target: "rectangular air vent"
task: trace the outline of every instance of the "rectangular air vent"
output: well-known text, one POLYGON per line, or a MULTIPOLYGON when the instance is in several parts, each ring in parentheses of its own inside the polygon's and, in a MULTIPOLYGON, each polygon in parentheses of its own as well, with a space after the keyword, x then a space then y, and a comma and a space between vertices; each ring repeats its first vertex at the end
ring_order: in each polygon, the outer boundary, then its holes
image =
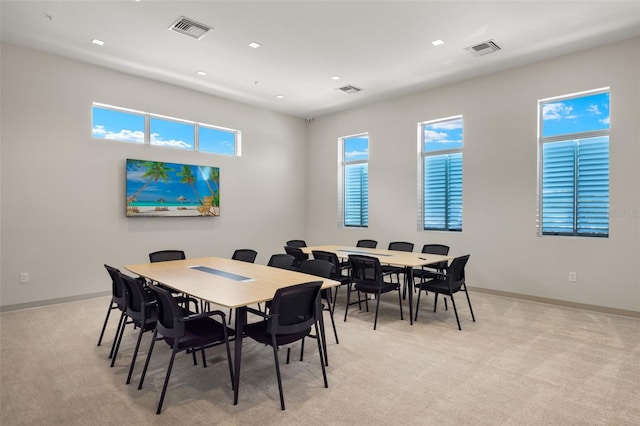
POLYGON ((492 40, 490 40, 473 46, 471 46, 464 49, 468 51, 476 56, 482 56, 502 49, 492 40))
POLYGON ((176 32, 190 37, 199 40, 203 38, 208 32, 211 28, 207 27, 207 26, 190 19, 182 16, 168 29, 171 31, 176 32))
POLYGON ((344 93, 351 94, 356 93, 362 90, 362 89, 359 88, 351 85, 348 85, 335 89, 344 93))

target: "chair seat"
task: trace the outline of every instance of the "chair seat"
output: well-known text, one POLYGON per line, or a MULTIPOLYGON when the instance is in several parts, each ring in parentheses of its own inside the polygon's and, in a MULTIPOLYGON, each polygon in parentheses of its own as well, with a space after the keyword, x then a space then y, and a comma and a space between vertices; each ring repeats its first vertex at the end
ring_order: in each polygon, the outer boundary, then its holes
POLYGON ((431 280, 421 283, 415 285, 422 290, 430 291, 435 293, 448 294, 451 292, 456 293, 459 289, 459 287, 454 287, 450 289, 449 285, 447 281, 442 279, 431 279, 431 280))
MULTIPOLYGON (((178 339, 178 349, 181 350, 185 348, 206 346, 211 343, 224 341, 225 337, 223 328, 227 328, 227 335, 230 336, 236 335, 234 330, 209 317, 197 319, 185 322, 185 331, 184 335, 178 339)), ((169 337, 164 337, 165 342, 167 342, 171 347, 174 343, 175 338, 169 337)))
POLYGON ((434 270, 424 269, 413 269, 413 275, 415 279, 428 280, 439 278, 443 276, 443 274, 434 270))
MULTIPOLYGON (((260 343, 271 345, 272 343, 272 335, 267 330, 268 321, 261 321, 254 323, 246 324, 244 330, 245 334, 260 343)), ((290 334, 276 335, 276 342, 278 346, 290 344, 299 340, 308 335, 311 331, 311 327, 298 332, 290 334)))
POLYGON ((355 285, 355 289, 366 293, 385 293, 396 290, 398 289, 399 285, 398 283, 392 283, 384 282, 379 284, 374 282, 375 283, 363 282, 357 282, 355 285))

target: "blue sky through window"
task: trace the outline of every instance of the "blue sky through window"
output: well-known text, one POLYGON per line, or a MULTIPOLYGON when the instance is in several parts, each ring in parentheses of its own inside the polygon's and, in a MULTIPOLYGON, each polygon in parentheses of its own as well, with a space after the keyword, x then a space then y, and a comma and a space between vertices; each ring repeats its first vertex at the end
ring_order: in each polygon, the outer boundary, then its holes
POLYGON ((235 156, 235 144, 236 136, 235 132, 219 129, 201 126, 199 127, 199 151, 202 152, 221 154, 235 156))
POLYGON ((95 138, 125 141, 135 143, 144 143, 145 125, 144 116, 139 114, 96 107, 93 107, 93 122, 92 133, 95 138))
POLYGON ((195 126, 191 124, 168 120, 155 117, 151 117, 150 122, 151 144, 176 148, 194 150, 195 126))
POLYGON ((463 118, 448 120, 423 125, 423 132, 424 152, 431 152, 454 149, 459 149, 463 147, 463 118))
POLYGON ((344 138, 344 161, 349 162, 353 161, 366 160, 368 159, 368 136, 358 136, 354 137, 344 138))
POLYGON ((565 99, 557 101, 550 101, 541 103, 542 111, 542 127, 541 131, 542 137, 551 137, 565 134, 604 130, 609 129, 610 125, 609 96, 609 92, 605 92, 571 99, 565 99))

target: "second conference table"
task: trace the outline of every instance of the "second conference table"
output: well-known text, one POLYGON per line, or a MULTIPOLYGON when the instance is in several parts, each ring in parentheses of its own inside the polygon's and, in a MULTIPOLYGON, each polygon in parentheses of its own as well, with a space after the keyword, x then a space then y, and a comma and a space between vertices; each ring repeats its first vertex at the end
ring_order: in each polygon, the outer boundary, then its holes
POLYGON ((331 252, 336 254, 340 259, 347 259, 350 254, 370 256, 378 258, 381 264, 395 266, 404 268, 408 284, 410 324, 413 325, 413 288, 414 284, 413 269, 435 264, 446 261, 454 260, 453 256, 401 251, 337 245, 324 245, 320 246, 316 246, 300 247, 304 253, 311 255, 314 250, 331 252))
POLYGON ((263 265, 216 257, 206 257, 172 261, 125 265, 126 270, 201 300, 236 310, 235 321, 236 338, 234 344, 234 406, 238 403, 243 330, 247 319, 247 306, 272 300, 277 289, 312 281, 323 281, 322 288, 339 286, 339 282, 311 275, 263 265))

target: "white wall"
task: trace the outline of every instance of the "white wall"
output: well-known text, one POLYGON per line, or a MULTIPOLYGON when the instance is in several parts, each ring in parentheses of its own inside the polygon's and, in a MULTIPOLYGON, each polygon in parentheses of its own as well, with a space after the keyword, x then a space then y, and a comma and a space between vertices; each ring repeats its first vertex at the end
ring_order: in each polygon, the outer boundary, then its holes
POLYGON ((318 118, 311 124, 309 136, 308 227, 307 239, 314 244, 331 243, 353 244, 359 238, 374 238, 382 248, 395 239, 414 242, 417 251, 426 243, 450 244, 453 255, 471 254, 467 278, 470 286, 619 309, 640 311, 640 130, 640 38, 626 41, 495 74, 405 96, 318 118), (605 239, 566 237, 538 237, 536 227, 537 181, 537 99, 606 87, 611 90, 610 208, 613 213, 610 222, 610 237, 605 239), (417 172, 417 122, 457 115, 464 115, 464 194, 463 233, 419 232, 417 216, 418 183, 417 172), (339 226, 337 213, 338 137, 367 131, 370 137, 369 228, 363 230, 345 229, 339 226), (569 271, 577 272, 577 283, 568 282, 569 271))
POLYGON ((1 256, 1 280, 0 307, 84 295, 111 290, 108 277, 102 265, 106 263, 121 268, 124 264, 146 262, 148 252, 168 248, 184 249, 189 257, 213 255, 230 256, 235 248, 253 248, 259 252, 257 262, 266 263, 271 253, 282 252, 285 240, 302 237, 306 229, 306 121, 219 98, 35 51, 4 44, 1 51, 1 256), (214 218, 125 218, 125 158, 220 166, 221 179, 221 216, 214 218), (91 134, 91 106, 94 101, 242 130, 242 158, 200 154, 164 148, 92 139, 91 134), (30 272, 30 283, 19 284, 20 272, 30 272))

